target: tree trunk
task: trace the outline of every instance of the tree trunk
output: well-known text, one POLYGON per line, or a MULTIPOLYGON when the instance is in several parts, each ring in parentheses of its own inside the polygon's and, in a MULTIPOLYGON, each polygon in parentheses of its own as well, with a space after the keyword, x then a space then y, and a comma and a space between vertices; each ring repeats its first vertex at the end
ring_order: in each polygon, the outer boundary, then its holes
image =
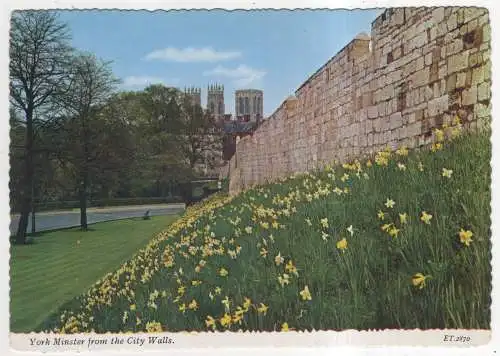
POLYGON ((80 224, 81 230, 86 231, 87 231, 88 227, 87 220, 87 193, 88 177, 87 170, 88 169, 84 168, 84 172, 82 174, 82 179, 80 187, 79 195, 80 201, 80 224))
POLYGON ((32 201, 32 184, 34 171, 33 162, 33 109, 30 104, 26 113, 26 143, 25 150, 26 154, 25 163, 25 174, 22 187, 23 191, 23 195, 21 207, 21 213, 16 238, 16 244, 22 244, 26 243, 26 235, 31 207, 32 201))

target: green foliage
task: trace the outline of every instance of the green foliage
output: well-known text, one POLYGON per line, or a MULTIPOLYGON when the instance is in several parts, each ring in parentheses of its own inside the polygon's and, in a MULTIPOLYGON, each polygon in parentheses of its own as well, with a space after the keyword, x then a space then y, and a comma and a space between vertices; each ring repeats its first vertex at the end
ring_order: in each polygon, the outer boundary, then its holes
POLYGON ((225 198, 219 194, 188 210, 184 217, 119 270, 100 281, 85 294, 69 303, 39 326, 37 330, 64 328, 68 332, 93 330, 97 332, 144 331, 159 322, 170 331, 212 329, 205 324, 213 316, 216 330, 280 330, 283 323, 297 330, 328 329, 421 328, 445 328, 490 329, 491 255, 490 206, 491 146, 488 132, 477 135, 468 135, 446 144, 445 149, 434 153, 429 151, 412 152, 409 157, 392 153, 387 166, 357 164, 301 175, 245 191, 226 204, 225 198), (459 237, 461 229, 473 232, 469 246, 459 237), (421 220, 424 211, 432 216, 428 225, 421 220), (312 300, 303 300, 300 291, 305 295, 307 285, 312 300), (239 307, 243 308, 241 325, 236 319, 239 307), (449 177, 443 174, 443 168, 454 171, 449 177), (231 303, 228 311, 223 303, 226 297, 231 303), (393 228, 399 229, 395 237, 388 234, 393 228), (260 302, 269 308, 265 315, 260 302), (407 214, 405 224, 399 214, 407 214), (99 304, 100 298, 112 305, 99 304), (384 231, 383 224, 394 224, 384 231), (250 300, 245 311, 245 297, 250 300), (396 203, 391 209, 388 199, 396 203), (383 221, 378 215, 381 210, 384 214, 383 221), (112 286, 119 292, 108 292, 112 286), (229 273, 221 275, 222 268, 229 273))

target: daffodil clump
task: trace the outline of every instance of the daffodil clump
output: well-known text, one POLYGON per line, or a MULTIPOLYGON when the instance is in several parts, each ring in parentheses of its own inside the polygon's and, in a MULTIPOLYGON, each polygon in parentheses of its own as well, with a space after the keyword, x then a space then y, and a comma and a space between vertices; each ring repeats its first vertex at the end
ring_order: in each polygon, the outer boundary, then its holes
POLYGON ((317 171, 292 175, 271 184, 250 188, 234 197, 218 194, 188 209, 184 215, 117 270, 104 276, 85 294, 67 303, 38 328, 63 333, 91 332, 234 331, 242 330, 283 331, 334 329, 425 328, 488 328, 490 320, 491 263, 490 240, 490 144, 488 134, 464 135, 457 131, 457 123, 433 133, 440 148, 433 146, 426 150, 412 151, 402 145, 393 149, 387 147, 372 157, 339 165, 330 164, 317 171))

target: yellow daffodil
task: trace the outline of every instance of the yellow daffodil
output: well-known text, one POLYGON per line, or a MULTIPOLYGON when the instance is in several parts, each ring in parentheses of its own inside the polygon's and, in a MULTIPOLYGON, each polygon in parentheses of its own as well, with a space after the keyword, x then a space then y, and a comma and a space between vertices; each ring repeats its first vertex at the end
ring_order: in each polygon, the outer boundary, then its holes
POLYGON ((288 332, 290 330, 287 322, 283 322, 285 323, 282 323, 281 327, 281 331, 284 332, 288 332))
POLYGON ((208 328, 212 328, 212 330, 214 330, 216 326, 215 323, 215 319, 209 315, 208 315, 205 321, 207 329, 208 328))
POLYGON ((282 288, 284 285, 288 285, 290 281, 289 280, 289 275, 285 273, 284 272, 283 276, 278 276, 278 281, 282 288))
POLYGON ((323 228, 328 228, 329 226, 328 222, 328 218, 324 218, 320 220, 320 224, 321 224, 323 228))
POLYGON ((309 218, 306 218, 305 220, 308 225, 311 226, 312 226, 312 223, 309 218))
POLYGON ((441 150, 443 146, 442 145, 442 144, 438 142, 439 143, 436 143, 432 144, 431 149, 432 152, 435 152, 441 150))
POLYGON ((220 268, 219 273, 220 276, 224 277, 228 275, 228 271, 224 268, 222 268, 224 267, 220 268))
POLYGON ((219 287, 216 287, 214 291, 215 291, 216 295, 220 295, 222 291, 223 290, 219 287))
POLYGON ((251 226, 247 226, 245 229, 245 230, 247 234, 251 234, 252 232, 252 227, 251 226))
POLYGON ((400 230, 393 226, 393 227, 388 230, 388 234, 392 237, 397 237, 398 234, 400 230))
POLYGON ((192 310, 197 310, 198 308, 198 304, 194 298, 190 303, 189 302, 188 308, 192 310))
POLYGON ((422 289, 425 287, 426 283, 426 279, 430 277, 431 276, 425 276, 425 275, 421 273, 416 273, 412 278, 412 284, 416 287, 420 289, 422 289))
POLYGON ((341 250, 343 253, 347 248, 348 244, 346 238, 343 238, 343 239, 337 242, 336 245, 337 249, 341 250))
POLYGON ((279 227, 279 225, 277 221, 273 221, 272 224, 272 228, 274 229, 278 229, 279 227))
POLYGON ((442 176, 447 178, 451 178, 451 176, 453 172, 453 171, 449 169, 443 168, 442 171, 442 176))
POLYGON ((354 233, 353 227, 351 224, 347 229, 347 230, 350 234, 352 237, 354 233))
POLYGON ((274 260, 275 260, 275 263, 277 266, 283 263, 284 262, 284 258, 281 256, 280 251, 277 256, 276 256, 274 260))
POLYGON ((400 156, 404 156, 402 157, 408 156, 409 151, 408 150, 405 146, 402 146, 402 147, 397 150, 396 149, 396 154, 400 156))
POLYGON ((388 208, 393 208, 395 204, 395 202, 391 199, 388 198, 386 201, 385 206, 388 208))
POLYGON ((148 322, 146 325, 146 332, 150 333, 163 332, 161 324, 159 322, 151 321, 153 322, 148 322))
POLYGON ((267 229, 269 229, 269 223, 265 222, 261 222, 260 224, 262 228, 267 229))
POLYGON ((418 170, 422 172, 423 170, 424 172, 424 166, 421 161, 420 163, 419 161, 418 166, 418 170))
POLYGON ((407 222, 408 217, 407 213, 402 213, 404 214, 399 213, 400 223, 402 224, 406 224, 407 222))
POLYGON ((267 258, 267 255, 268 251, 264 248, 262 247, 260 251, 260 255, 265 258, 266 256, 267 258))
POLYGON ((377 216, 380 220, 384 220, 385 218, 385 213, 383 211, 379 210, 377 216))
POLYGON ((245 297, 244 299, 243 308, 247 311, 251 305, 252 303, 250 298, 245 297))
POLYGON ((312 300, 312 297, 309 290, 307 285, 306 285, 303 290, 299 293, 301 296, 303 301, 304 300, 312 300))
POLYGON ((399 170, 404 171, 406 170, 406 165, 402 163, 399 162, 397 163, 399 170))
POLYGON ((388 231, 393 225, 391 222, 390 224, 388 223, 381 226, 381 228, 382 231, 388 231))
POLYGON ((472 238, 473 234, 472 231, 468 230, 460 229, 459 235, 460 241, 463 244, 467 246, 469 246, 472 241, 473 241, 472 238))
POLYGON ((292 273, 296 275, 298 274, 296 266, 294 265, 292 260, 289 260, 286 265, 285 268, 286 272, 292 273))
POLYGON ((372 163, 371 160, 369 160, 366 162, 366 166, 369 168, 372 167, 372 163))
POLYGON ((428 214, 427 212, 423 211, 421 215, 421 216, 420 220, 426 224, 430 224, 430 220, 432 219, 432 215, 428 214))
POLYGON ((262 303, 260 303, 258 308, 257 309, 258 313, 265 315, 266 315, 268 308, 269 307, 262 303))
POLYGON ((136 306, 137 305, 134 304, 130 305, 130 309, 131 311, 135 311, 136 310, 136 306))
POLYGON ((197 280, 193 280, 192 282, 192 286, 198 286, 198 285, 202 284, 202 281, 197 280))
POLYGON ((434 132, 436 139, 437 142, 441 142, 444 141, 444 132, 440 129, 435 129, 434 132))
POLYGON ((181 303, 183 304, 179 305, 179 311, 181 312, 185 312, 186 307, 185 303, 181 303))
POLYGON ((232 318, 231 317, 228 313, 225 313, 223 317, 220 320, 220 322, 223 327, 227 327, 231 325, 232 318))
POLYGON ((322 238, 324 241, 328 241, 328 235, 329 237, 328 233, 327 233, 323 231, 322 232, 322 238))

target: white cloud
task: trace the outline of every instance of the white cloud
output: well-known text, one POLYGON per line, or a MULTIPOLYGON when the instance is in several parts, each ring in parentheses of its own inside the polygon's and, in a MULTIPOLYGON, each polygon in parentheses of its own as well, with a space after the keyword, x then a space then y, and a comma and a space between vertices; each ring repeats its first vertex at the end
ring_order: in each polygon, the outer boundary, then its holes
POLYGON ((234 85, 238 87, 243 87, 247 86, 251 84, 256 84, 265 76, 267 72, 262 70, 252 68, 246 65, 240 65, 233 69, 219 66, 209 71, 202 73, 206 76, 214 76, 225 77, 233 79, 234 85))
POLYGON ((214 62, 228 60, 240 57, 242 52, 234 51, 215 51, 212 47, 198 48, 189 47, 181 49, 170 47, 153 51, 145 56, 145 60, 161 60, 179 62, 214 62))
POLYGON ((152 76, 129 76, 124 79, 123 84, 125 87, 132 88, 145 87, 154 84, 173 85, 178 83, 178 79, 172 79, 167 82, 164 78, 152 76))

